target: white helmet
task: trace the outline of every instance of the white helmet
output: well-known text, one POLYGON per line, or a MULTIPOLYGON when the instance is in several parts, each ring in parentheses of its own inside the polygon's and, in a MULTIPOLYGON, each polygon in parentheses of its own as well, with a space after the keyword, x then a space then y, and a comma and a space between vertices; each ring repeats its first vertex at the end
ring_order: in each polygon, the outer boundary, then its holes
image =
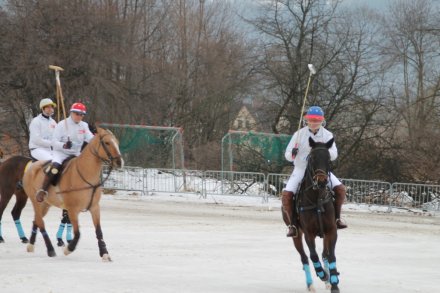
POLYGON ((45 107, 51 105, 54 107, 56 107, 56 103, 54 103, 51 99, 47 98, 45 98, 41 100, 39 106, 41 110, 45 107))

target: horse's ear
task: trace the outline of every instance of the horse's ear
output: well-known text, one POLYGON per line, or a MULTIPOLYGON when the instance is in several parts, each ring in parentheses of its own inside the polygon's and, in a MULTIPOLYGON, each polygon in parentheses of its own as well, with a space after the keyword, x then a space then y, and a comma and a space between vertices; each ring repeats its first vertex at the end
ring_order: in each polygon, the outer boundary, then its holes
POLYGON ((326 145, 325 143, 327 149, 331 148, 334 142, 334 138, 330 139, 327 143, 326 141, 326 145))
POLYGON ((311 136, 310 138, 309 136, 309 144, 311 148, 314 148, 316 144, 316 143, 311 136))

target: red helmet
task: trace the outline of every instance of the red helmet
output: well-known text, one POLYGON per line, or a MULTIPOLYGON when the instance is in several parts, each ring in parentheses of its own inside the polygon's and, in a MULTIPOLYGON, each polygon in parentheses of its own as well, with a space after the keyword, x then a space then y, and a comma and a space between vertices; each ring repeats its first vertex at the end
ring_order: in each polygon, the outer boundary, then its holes
POLYGON ((76 103, 72 104, 71 109, 70 107, 70 112, 74 112, 82 114, 86 114, 86 106, 84 104, 77 102, 79 103, 76 103))

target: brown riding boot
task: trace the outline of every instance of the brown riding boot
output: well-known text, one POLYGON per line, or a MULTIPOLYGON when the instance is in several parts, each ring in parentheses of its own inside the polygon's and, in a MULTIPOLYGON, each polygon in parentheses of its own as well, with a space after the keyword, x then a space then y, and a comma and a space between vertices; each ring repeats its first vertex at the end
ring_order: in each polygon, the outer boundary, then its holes
POLYGON ((36 198, 37 202, 41 202, 45 199, 43 198, 48 195, 47 191, 54 177, 58 174, 60 168, 60 164, 54 163, 46 167, 45 172, 45 177, 42 186, 42 188, 38 190, 36 194, 36 198))
POLYGON ((342 204, 344 203, 346 196, 346 190, 345 186, 343 184, 336 186, 333 190, 335 194, 335 213, 336 223, 337 229, 343 229, 348 227, 341 219, 341 214, 342 204))
POLYGON ((288 228, 289 229, 286 235, 286 237, 291 237, 296 238, 298 235, 297 227, 295 225, 295 219, 293 211, 294 207, 293 205, 294 201, 294 196, 293 192, 285 191, 283 191, 282 196, 282 205, 283 211, 285 214, 289 223, 288 228))

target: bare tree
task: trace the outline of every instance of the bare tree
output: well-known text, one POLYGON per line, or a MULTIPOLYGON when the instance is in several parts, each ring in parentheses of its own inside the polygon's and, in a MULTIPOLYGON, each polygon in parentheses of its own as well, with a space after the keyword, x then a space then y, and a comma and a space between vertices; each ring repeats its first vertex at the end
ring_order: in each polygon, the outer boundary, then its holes
POLYGON ((385 37, 381 47, 383 60, 387 70, 387 77, 389 81, 388 100, 393 108, 393 114, 397 118, 394 138, 399 144, 400 151, 396 159, 404 166, 403 177, 413 180, 438 180, 434 174, 439 171, 440 154, 438 150, 439 136, 438 126, 440 115, 439 101, 440 79, 438 46, 440 39, 440 22, 437 15, 440 11, 438 4, 430 0, 411 1, 399 0, 391 3, 388 11, 383 18, 384 33, 385 37))

